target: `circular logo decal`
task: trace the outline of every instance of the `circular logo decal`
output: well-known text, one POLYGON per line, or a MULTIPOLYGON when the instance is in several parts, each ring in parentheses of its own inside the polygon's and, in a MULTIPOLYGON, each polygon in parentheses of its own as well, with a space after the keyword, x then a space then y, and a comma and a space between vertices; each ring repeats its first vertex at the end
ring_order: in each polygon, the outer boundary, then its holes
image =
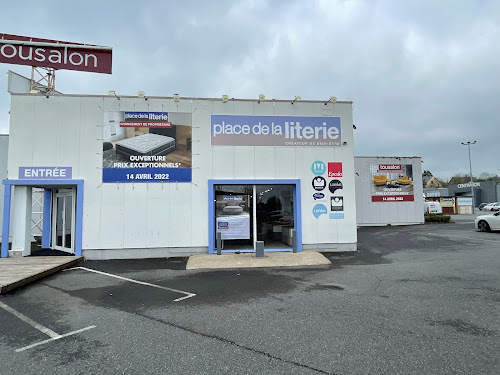
POLYGON ((317 177, 315 177, 312 181, 312 186, 315 190, 320 191, 322 191, 326 186, 326 181, 323 177, 319 176, 317 177))
POLYGON ((316 161, 312 164, 311 168, 312 172, 316 175, 321 175, 325 173, 326 171, 326 166, 324 162, 320 161, 316 161))
POLYGON ((316 192, 318 193, 314 193, 313 196, 314 201, 321 200, 323 200, 325 198, 325 194, 324 194, 320 192, 316 192))
POLYGON ((336 190, 343 189, 343 185, 342 185, 341 181, 337 180, 331 180, 329 184, 329 189, 331 193, 335 193, 336 190))

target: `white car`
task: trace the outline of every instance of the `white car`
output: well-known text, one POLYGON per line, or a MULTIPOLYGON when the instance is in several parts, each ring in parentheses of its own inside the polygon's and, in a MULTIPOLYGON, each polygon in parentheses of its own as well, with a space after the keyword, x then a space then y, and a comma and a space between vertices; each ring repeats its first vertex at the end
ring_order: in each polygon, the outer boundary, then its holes
POLYGON ((487 211, 499 211, 500 209, 500 202, 495 202, 488 204, 482 208, 482 210, 487 211))
POLYGON ((486 215, 483 215, 476 217, 475 222, 475 226, 479 231, 484 232, 489 232, 493 230, 500 230, 500 211, 494 213, 486 215))
POLYGON ((440 202, 430 201, 426 202, 424 202, 424 213, 427 214, 442 214, 442 208, 440 202))

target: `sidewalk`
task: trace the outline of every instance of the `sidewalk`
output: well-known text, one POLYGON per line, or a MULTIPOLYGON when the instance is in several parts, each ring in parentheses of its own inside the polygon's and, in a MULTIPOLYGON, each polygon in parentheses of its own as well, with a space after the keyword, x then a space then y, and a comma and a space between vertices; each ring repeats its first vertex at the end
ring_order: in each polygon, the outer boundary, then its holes
POLYGON ((222 255, 208 254, 200 254, 191 256, 188 261, 186 267, 187 270, 202 269, 223 269, 246 268, 275 267, 292 267, 307 266, 330 265, 331 263, 325 256, 318 252, 314 251, 303 251, 298 253, 286 252, 265 252, 264 258, 256 258, 254 253, 223 253, 222 255))

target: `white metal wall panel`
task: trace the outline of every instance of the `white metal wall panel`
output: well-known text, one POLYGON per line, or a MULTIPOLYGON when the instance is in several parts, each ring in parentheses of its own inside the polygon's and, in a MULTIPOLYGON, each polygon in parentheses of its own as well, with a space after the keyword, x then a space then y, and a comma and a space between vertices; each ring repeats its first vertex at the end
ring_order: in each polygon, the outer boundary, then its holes
POLYGON ((81 119, 80 112, 80 100, 76 100, 62 96, 49 98, 56 102, 53 109, 56 113, 57 129, 55 133, 49 134, 57 140, 56 148, 51 152, 57 152, 57 161, 56 166, 69 166, 73 168, 73 173, 78 176, 79 159, 81 119))
MULTIPOLYGON (((101 227, 101 244, 99 248, 106 249, 124 248, 124 212, 125 190, 124 184, 113 183, 109 184, 102 184, 101 227)), ((84 227, 83 234, 83 238, 89 235, 87 227, 84 227)), ((127 217, 127 221, 134 220, 134 217, 127 217)), ((84 197, 84 201, 88 200, 88 198, 84 197)))
POLYGON ((234 174, 235 162, 234 147, 230 146, 228 147, 224 147, 214 147, 212 152, 213 168, 213 178, 220 179, 234 179, 234 174))
MULTIPOLYGON (((202 206, 206 206, 207 199, 203 202, 199 202, 199 205, 193 207, 191 198, 192 194, 191 184, 181 183, 172 183, 170 189, 170 200, 169 204, 170 208, 170 212, 168 228, 170 239, 170 246, 175 247, 192 247, 193 226, 192 223, 194 217, 199 217, 204 210, 202 206), (201 206, 200 210, 197 206, 201 206)), ((205 225, 209 225, 207 220, 205 225)))
POLYGON ((147 228, 146 247, 151 248, 166 247, 170 247, 170 232, 169 227, 170 209, 169 198, 171 184, 163 183, 156 184, 152 183, 148 183, 147 200, 146 226, 147 228))
POLYGON ((13 100, 18 97, 12 97, 11 107, 9 134, 8 179, 16 179, 19 175, 19 166, 28 166, 33 165, 33 144, 37 141, 32 136, 32 132, 35 125, 43 128, 44 124, 41 119, 37 125, 35 122, 35 103, 32 97, 30 101, 22 100, 13 100))
POLYGON ((296 165, 295 164, 295 157, 296 151, 291 148, 275 148, 275 156, 276 168, 275 166, 276 174, 276 178, 280 179, 284 179, 295 178, 296 165))
POLYGON ((0 228, 2 228, 3 218, 3 213, 4 191, 5 187, 1 181, 7 178, 8 153, 9 135, 0 135, 0 228))
MULTIPOLYGON (((128 248, 144 248, 147 244, 147 230, 148 200, 148 183, 129 183, 124 185, 123 183, 125 192, 124 209, 124 235, 123 237, 124 243, 123 247, 128 248)), ((153 219, 159 219, 157 216, 153 219)))
POLYGON ((233 178, 238 179, 253 179, 255 176, 255 147, 234 147, 233 150, 234 159, 233 168, 233 178))
POLYGON ((276 147, 255 147, 255 155, 254 159, 255 173, 255 177, 261 179, 276 179, 276 147))

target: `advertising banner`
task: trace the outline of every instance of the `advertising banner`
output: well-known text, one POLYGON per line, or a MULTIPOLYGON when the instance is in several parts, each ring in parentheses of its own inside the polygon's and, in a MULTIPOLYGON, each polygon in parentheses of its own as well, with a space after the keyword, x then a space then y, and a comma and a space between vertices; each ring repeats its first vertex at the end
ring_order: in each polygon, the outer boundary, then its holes
POLYGON ((112 74, 112 48, 85 44, 59 41, 0 33, 0 63, 3 63, 41 67, 112 74))
POLYGON ((414 191, 412 165, 410 164, 380 164, 378 165, 370 165, 370 177, 371 181, 370 185, 372 202, 393 202, 414 201, 414 191))
POLYGON ((168 112, 117 112, 104 112, 103 141, 103 182, 191 182, 192 168, 192 153, 191 149, 192 133, 192 121, 190 113, 168 112))
POLYGON ((231 115, 211 115, 211 145, 244 146, 280 146, 303 147, 341 147, 341 130, 340 117, 311 117, 289 116, 253 116, 231 115))

